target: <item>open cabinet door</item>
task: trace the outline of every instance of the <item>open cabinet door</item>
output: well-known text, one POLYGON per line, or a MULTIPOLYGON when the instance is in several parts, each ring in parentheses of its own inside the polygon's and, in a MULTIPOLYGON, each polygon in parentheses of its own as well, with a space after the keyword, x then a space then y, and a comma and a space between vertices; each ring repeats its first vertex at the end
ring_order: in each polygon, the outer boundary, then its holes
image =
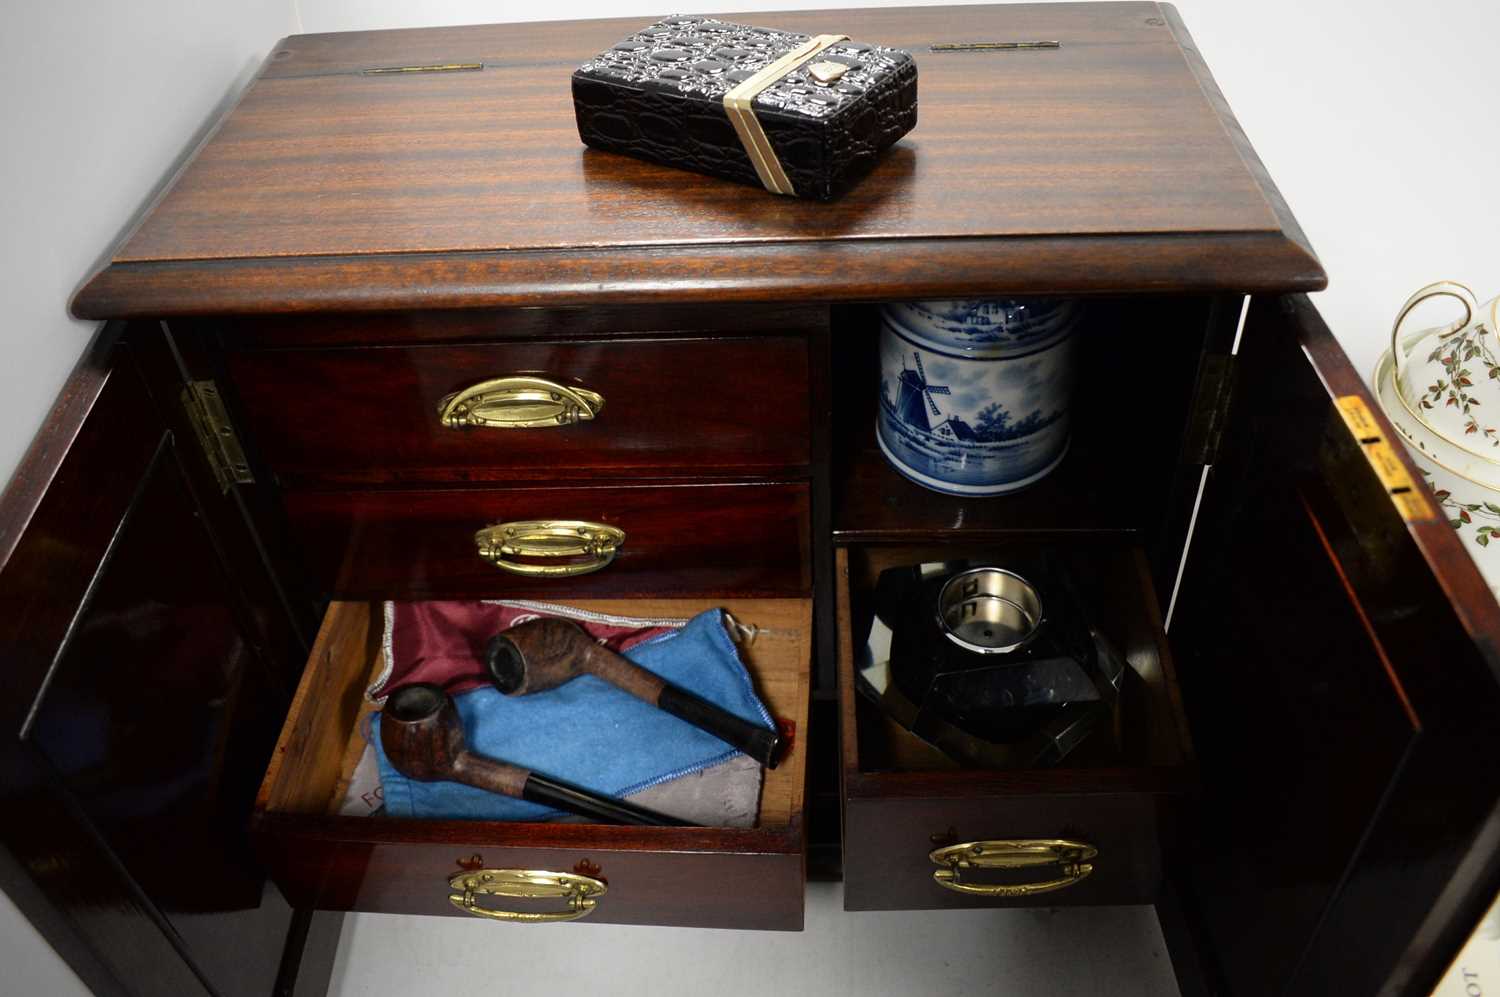
POLYGON ((1201 766, 1204 799, 1181 871, 1188 910, 1216 992, 1240 995, 1427 994, 1500 888, 1500 679, 1500 611, 1439 505, 1420 479, 1378 407, 1310 303, 1300 297, 1256 301, 1245 327, 1229 423, 1203 501, 1171 628, 1183 694, 1201 766), (1379 475, 1371 459, 1396 461, 1379 475))
POLYGON ((294 964, 306 926, 261 874, 248 845, 247 817, 288 701, 299 638, 278 600, 232 492, 219 488, 180 404, 180 363, 160 327, 142 324, 125 332, 107 328, 80 364, 0 503, 0 885, 96 994, 271 995, 286 950, 294 964))

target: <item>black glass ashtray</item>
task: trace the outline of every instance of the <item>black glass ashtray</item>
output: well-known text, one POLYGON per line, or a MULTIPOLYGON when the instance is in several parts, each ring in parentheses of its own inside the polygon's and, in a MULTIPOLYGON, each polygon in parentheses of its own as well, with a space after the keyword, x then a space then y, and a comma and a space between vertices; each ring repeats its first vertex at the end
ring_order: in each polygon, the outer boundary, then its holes
POLYGON ((953 561, 908 565, 884 570, 877 580, 870 660, 860 672, 860 688, 900 725, 960 763, 984 767, 1031 767, 1057 764, 1086 739, 1118 738, 1118 700, 1126 666, 1116 647, 1095 628, 1067 568, 1041 555, 1007 562, 953 561), (889 650, 884 669, 879 659, 888 635, 889 650))

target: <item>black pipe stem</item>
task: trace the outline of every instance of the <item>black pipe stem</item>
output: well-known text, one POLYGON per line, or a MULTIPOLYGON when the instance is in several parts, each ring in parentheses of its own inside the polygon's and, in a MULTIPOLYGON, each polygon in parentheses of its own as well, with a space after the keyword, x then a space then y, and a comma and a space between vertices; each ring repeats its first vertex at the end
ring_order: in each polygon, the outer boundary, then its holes
POLYGON ((531 772, 523 787, 522 796, 525 800, 613 824, 645 826, 696 826, 689 822, 655 812, 622 800, 613 799, 574 785, 531 772))
POLYGON ((688 691, 667 682, 656 701, 659 708, 720 739, 754 759, 769 769, 775 768, 778 761, 777 757, 782 741, 779 731, 742 719, 688 691))

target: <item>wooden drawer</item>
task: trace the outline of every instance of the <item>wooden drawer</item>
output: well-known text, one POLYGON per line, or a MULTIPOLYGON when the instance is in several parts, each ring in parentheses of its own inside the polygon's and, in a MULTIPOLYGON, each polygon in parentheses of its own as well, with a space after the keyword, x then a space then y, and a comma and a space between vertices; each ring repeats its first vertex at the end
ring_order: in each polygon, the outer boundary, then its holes
POLYGON ((620 827, 602 825, 411 820, 339 815, 335 811, 365 743, 358 727, 367 708, 362 692, 381 664, 379 604, 335 602, 329 608, 261 787, 252 818, 252 831, 261 860, 293 906, 334 910, 472 916, 449 903, 451 875, 479 868, 578 872, 606 882, 608 889, 587 919, 597 922, 797 930, 802 926, 804 879, 803 789, 810 676, 811 602, 805 599, 701 599, 573 602, 584 608, 635 616, 686 616, 717 606, 761 630, 741 653, 770 712, 794 726, 789 753, 764 777, 758 826, 751 829, 620 827))
POLYGON ((292 534, 314 587, 336 598, 406 598, 509 595, 560 597, 681 594, 802 595, 811 592, 809 490, 805 482, 718 484, 639 484, 598 487, 524 487, 501 489, 326 491, 290 490, 283 494, 292 534), (626 537, 612 563, 594 573, 562 579, 525 577, 499 570, 476 554, 475 531, 493 523, 553 519, 581 520, 619 527, 626 537))
MULTIPOLYGON (((1087 741, 1059 767, 1022 770, 960 769, 920 743, 855 690, 855 649, 869 631, 868 595, 880 570, 888 566, 956 556, 952 548, 839 548, 837 562, 845 899, 846 910, 860 910, 1149 903, 1157 899, 1163 884, 1163 856, 1174 835, 1181 801, 1190 785, 1190 748, 1176 700, 1175 681, 1144 558, 1135 548, 1098 543, 1081 552, 1088 567, 1085 585, 1102 631, 1113 636, 1132 667, 1124 689, 1119 753, 1089 755, 1087 741), (1061 889, 1022 897, 982 896, 950 890, 935 881, 931 851, 951 844, 1064 838, 1096 847, 1092 873, 1061 889)), ((1024 883, 1062 878, 1059 865, 1013 874, 965 870, 964 883, 1024 883)), ((968 548, 963 556, 994 555, 994 563, 1004 564, 1004 547, 993 551, 968 548)))
POLYGON ((787 476, 805 472, 809 462, 809 350, 805 336, 768 335, 736 338, 663 338, 241 351, 228 355, 230 374, 258 453, 283 484, 443 483, 557 479, 577 470, 593 477, 725 473, 787 476), (438 416, 443 398, 491 379, 524 372, 598 393, 605 400, 596 417, 567 424, 525 428, 449 428, 438 416))

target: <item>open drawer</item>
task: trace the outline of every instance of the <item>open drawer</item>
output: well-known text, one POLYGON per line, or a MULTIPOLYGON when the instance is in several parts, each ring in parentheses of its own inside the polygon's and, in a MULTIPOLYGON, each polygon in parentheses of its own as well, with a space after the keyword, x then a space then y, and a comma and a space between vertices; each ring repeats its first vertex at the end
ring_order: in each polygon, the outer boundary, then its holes
POLYGON ((811 650, 811 601, 806 599, 580 600, 573 606, 621 615, 682 618, 719 606, 756 632, 739 650, 769 711, 793 733, 780 765, 764 774, 757 826, 747 829, 624 827, 585 824, 410 820, 337 814, 339 804, 363 749, 364 691, 382 663, 380 604, 340 601, 330 604, 259 793, 251 820, 258 855, 289 901, 300 908, 415 914, 468 915, 451 877, 494 870, 493 882, 523 872, 591 878, 607 887, 583 908, 571 908, 567 899, 527 900, 488 896, 474 913, 504 920, 566 920, 585 915, 600 922, 795 930, 802 927, 804 880, 803 800, 811 650))
POLYGON ((856 690, 855 661, 869 633, 874 583, 884 568, 954 557, 991 557, 999 565, 1018 544, 961 547, 859 546, 837 550, 845 908, 851 910, 1145 903, 1156 900, 1163 884, 1163 851, 1170 846, 1181 801, 1192 781, 1191 756, 1171 663, 1144 557, 1129 544, 1100 541, 1080 548, 1072 566, 1102 632, 1110 636, 1129 665, 1122 685, 1119 736, 1109 751, 1091 750, 1089 739, 1056 767, 1008 770, 960 768, 890 720, 877 705, 856 690), (1024 868, 1002 872, 965 866, 956 873, 934 851, 959 846, 973 867, 993 860, 1018 861, 1024 868), (1081 857, 1051 842, 1076 842, 1095 851, 1081 857), (1061 849, 1063 860, 1052 861, 1052 848, 1061 849))

